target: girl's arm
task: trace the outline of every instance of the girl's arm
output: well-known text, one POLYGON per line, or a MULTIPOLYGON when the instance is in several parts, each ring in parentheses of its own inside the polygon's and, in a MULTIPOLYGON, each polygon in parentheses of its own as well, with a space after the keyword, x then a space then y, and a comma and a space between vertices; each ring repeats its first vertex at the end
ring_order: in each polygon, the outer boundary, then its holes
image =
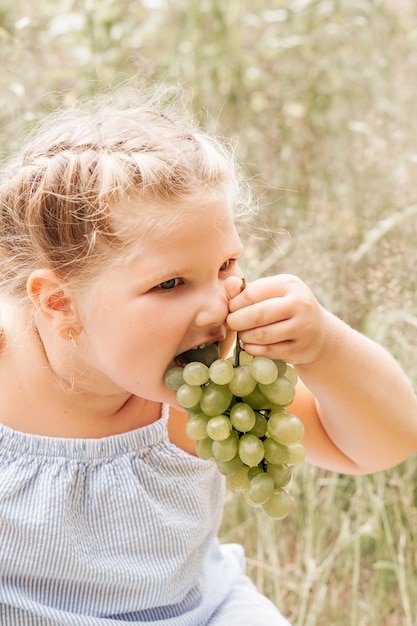
POLYGON ((368 473, 384 469, 399 463, 417 450, 417 399, 405 374, 388 352, 379 345, 354 330, 320 306, 308 287, 297 277, 290 275, 279 275, 249 283, 245 290, 240 293, 240 279, 228 278, 226 288, 230 297, 228 325, 239 334, 247 352, 254 355, 263 354, 275 359, 282 359, 294 365, 300 378, 295 399, 289 410, 303 419, 306 430, 304 441, 309 462, 325 468, 346 473, 368 473))

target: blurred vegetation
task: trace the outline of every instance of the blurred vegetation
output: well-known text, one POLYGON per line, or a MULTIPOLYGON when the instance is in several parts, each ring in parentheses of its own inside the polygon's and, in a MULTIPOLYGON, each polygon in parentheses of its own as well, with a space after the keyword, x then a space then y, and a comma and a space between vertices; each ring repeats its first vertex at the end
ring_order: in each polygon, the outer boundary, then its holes
MULTIPOLYGON (((245 233, 247 248, 244 264, 249 280, 262 273, 289 272, 298 274, 311 286, 323 304, 357 328, 387 346, 405 368, 417 390, 415 354, 417 318, 416 278, 417 244, 417 126, 414 119, 417 78, 417 4, 410 0, 113 0, 0 0, 0 53, 3 65, 0 77, 0 150, 5 156, 14 148, 17 134, 51 109, 127 81, 139 86, 148 82, 180 83, 192 92, 195 111, 205 110, 207 121, 236 142, 238 158, 244 163, 262 206, 257 222, 245 233)), ((417 612, 414 597, 417 586, 417 474, 414 457, 399 467, 372 477, 346 478, 309 467, 300 468, 294 486, 299 504, 294 516, 275 525, 244 508, 235 497, 227 502, 222 538, 242 541, 247 545, 250 570, 261 587, 298 626, 416 626, 417 612), (270 538, 276 539, 277 549, 271 547, 270 538)))

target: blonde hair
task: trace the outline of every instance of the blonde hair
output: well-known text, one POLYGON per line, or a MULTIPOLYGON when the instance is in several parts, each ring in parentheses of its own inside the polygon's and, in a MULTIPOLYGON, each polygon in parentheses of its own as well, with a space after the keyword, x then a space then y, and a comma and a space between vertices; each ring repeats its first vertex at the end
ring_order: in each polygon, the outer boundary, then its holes
POLYGON ((138 225, 144 227, 172 223, 184 200, 212 193, 224 193, 237 217, 246 212, 249 205, 246 186, 236 167, 232 147, 201 130, 170 95, 155 92, 151 98, 146 93, 146 102, 132 104, 130 100, 101 97, 91 102, 84 102, 49 116, 38 126, 37 131, 5 171, 0 182, 0 255, 1 265, 0 292, 15 298, 25 298, 27 277, 37 267, 47 267, 57 271, 64 280, 83 281, 95 275, 110 258, 131 253, 133 230, 137 238, 138 225), (135 198, 134 209, 120 214, 122 200, 135 198), (164 213, 158 214, 158 205, 164 208, 164 213))

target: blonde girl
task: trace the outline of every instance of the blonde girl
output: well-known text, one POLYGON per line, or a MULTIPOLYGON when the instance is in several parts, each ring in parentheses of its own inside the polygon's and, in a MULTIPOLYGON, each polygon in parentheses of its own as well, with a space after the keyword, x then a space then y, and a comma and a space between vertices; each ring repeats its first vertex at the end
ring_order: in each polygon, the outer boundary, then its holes
POLYGON ((242 245, 234 221, 246 210, 247 194, 229 148, 193 125, 186 116, 154 98, 141 104, 98 102, 74 107, 47 118, 4 170, 0 190, 0 347, 0 623, 9 626, 115 626, 123 623, 172 626, 288 626, 288 622, 245 576, 243 548, 235 545, 220 545, 216 537, 221 519, 224 483, 214 463, 196 458, 194 446, 185 433, 186 416, 163 380, 168 368, 188 360, 207 347, 226 357, 238 331, 248 353, 283 359, 295 365, 300 378, 292 410, 303 420, 308 461, 346 474, 373 472, 400 462, 417 449, 417 403, 406 377, 387 352, 324 310, 306 285, 295 276, 279 275, 258 279, 240 293, 242 245))

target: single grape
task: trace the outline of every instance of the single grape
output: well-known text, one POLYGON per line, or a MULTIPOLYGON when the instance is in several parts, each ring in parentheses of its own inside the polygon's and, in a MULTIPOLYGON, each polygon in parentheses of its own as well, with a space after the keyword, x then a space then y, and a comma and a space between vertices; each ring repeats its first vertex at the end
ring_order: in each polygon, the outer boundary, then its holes
POLYGON ((259 466, 261 465, 255 465, 257 466, 250 467, 248 472, 248 476, 249 480, 253 480, 252 479, 259 474, 262 474, 264 471, 264 469, 259 466))
POLYGON ((265 416, 259 413, 260 412, 255 412, 255 416, 256 420, 254 427, 248 433, 252 434, 261 439, 265 437, 267 431, 268 421, 265 416))
POLYGON ((234 377, 229 384, 229 388, 233 395, 237 397, 247 396, 249 394, 255 389, 256 385, 256 381, 253 377, 249 365, 241 365, 235 368, 235 373, 234 377))
POLYGON ((228 461, 222 461, 218 460, 217 465, 219 470, 223 475, 228 476, 235 473, 243 467, 247 467, 243 463, 237 454, 234 458, 228 461))
POLYGON ((277 379, 278 375, 278 368, 276 364, 272 360, 267 357, 261 356, 255 356, 251 361, 249 365, 251 373, 253 377, 258 383, 267 384, 271 384, 277 379))
POLYGON ((219 416, 211 417, 207 424, 207 435, 215 441, 222 441, 228 438, 232 431, 232 425, 230 419, 224 415, 219 416))
POLYGON ((293 366, 289 364, 287 364, 286 370, 284 375, 294 386, 296 385, 298 378, 297 372, 293 366))
POLYGON ((297 443, 304 437, 304 426, 299 418, 284 409, 278 412, 273 412, 269 415, 267 430, 268 434, 281 444, 288 445, 297 443))
POLYGON ((250 482, 248 476, 249 466, 243 465, 237 471, 232 474, 227 476, 226 483, 229 489, 233 491, 245 491, 249 486, 250 482))
POLYGON ((199 458, 204 460, 208 460, 213 458, 212 444, 212 440, 208 437, 204 439, 196 441, 196 452, 199 458))
POLYGON ((238 451, 238 443, 239 439, 237 434, 234 430, 227 439, 220 441, 213 441, 212 445, 212 449, 213 455, 217 460, 224 461, 231 461, 236 455, 238 451))
POLYGON ((227 409, 232 401, 233 395, 228 386, 226 385, 218 385, 212 382, 210 382, 203 388, 200 403, 201 410, 208 415, 213 416, 223 414, 227 409))
POLYGON ((293 401, 295 394, 294 386, 286 377, 278 377, 273 383, 266 385, 259 383, 259 387, 262 392, 272 403, 283 406, 287 406, 293 401))
POLYGON ((248 493, 249 499, 257 504, 262 504, 266 502, 272 495, 274 491, 274 480, 272 476, 267 473, 260 472, 250 480, 250 483, 248 489, 248 493))
POLYGON ((206 383, 209 379, 209 368, 203 363, 197 361, 193 362, 187 363, 183 369, 183 378, 186 383, 193 386, 200 386, 206 383))
POLYGON ((250 405, 253 409, 258 410, 266 410, 272 408, 272 402, 266 398, 257 384, 253 391, 249 394, 241 397, 243 401, 250 405))
POLYGON ((244 463, 250 467, 253 467, 257 465, 263 460, 264 456, 264 447, 263 443, 259 438, 254 435, 250 434, 245 434, 240 438, 239 443, 239 455, 241 459, 244 463))
POLYGON ((186 426, 186 433, 189 438, 193 440, 199 440, 204 439, 208 436, 207 431, 207 424, 210 418, 210 417, 201 412, 195 414, 189 414, 186 426))
POLYGON ((265 454, 265 459, 269 462, 278 465, 288 463, 289 455, 288 447, 279 443, 271 437, 269 437, 263 442, 265 454))
POLYGON ((213 383, 221 385, 226 385, 233 379, 235 371, 233 365, 230 361, 223 359, 218 359, 212 363, 209 369, 209 373, 210 379, 213 383))
POLYGON ((239 431, 244 433, 249 431, 255 426, 256 422, 256 417, 255 413, 251 407, 247 404, 243 402, 238 402, 231 407, 230 414, 230 421, 234 428, 239 431))
POLYGON ((249 365, 254 357, 251 355, 250 355, 242 349, 239 354, 239 365, 249 365))
POLYGON ((250 498, 249 493, 249 487, 244 491, 243 495, 246 502, 250 507, 259 509, 263 506, 261 504, 254 501, 250 498))
POLYGON ((282 489, 277 489, 271 496, 262 506, 265 512, 271 517, 275 519, 284 519, 289 513, 292 507, 291 499, 288 493, 282 489))
POLYGON ((267 473, 271 475, 274 481, 275 488, 285 487, 291 480, 291 468, 285 464, 275 465, 271 463, 267 463, 267 468, 266 466, 267 473))
POLYGON ((280 359, 275 359, 274 362, 278 369, 278 374, 280 377, 285 375, 287 370, 288 365, 287 364, 286 362, 280 359))
POLYGON ((288 461, 287 461, 290 465, 294 465, 302 463, 305 459, 306 453, 304 446, 300 443, 295 443, 287 447, 288 453, 288 461))
POLYGON ((177 391, 176 395, 178 403, 183 407, 190 409, 197 405, 202 397, 203 393, 201 387, 197 386, 192 386, 184 382, 177 391))
POLYGON ((209 366, 215 359, 219 358, 219 351, 218 347, 216 343, 212 343, 207 345, 203 348, 199 348, 191 349, 185 352, 181 356, 188 362, 201 362, 209 366))
POLYGON ((165 383, 168 388, 172 390, 177 391, 184 382, 183 373, 183 367, 172 367, 166 372, 165 377, 165 383))

